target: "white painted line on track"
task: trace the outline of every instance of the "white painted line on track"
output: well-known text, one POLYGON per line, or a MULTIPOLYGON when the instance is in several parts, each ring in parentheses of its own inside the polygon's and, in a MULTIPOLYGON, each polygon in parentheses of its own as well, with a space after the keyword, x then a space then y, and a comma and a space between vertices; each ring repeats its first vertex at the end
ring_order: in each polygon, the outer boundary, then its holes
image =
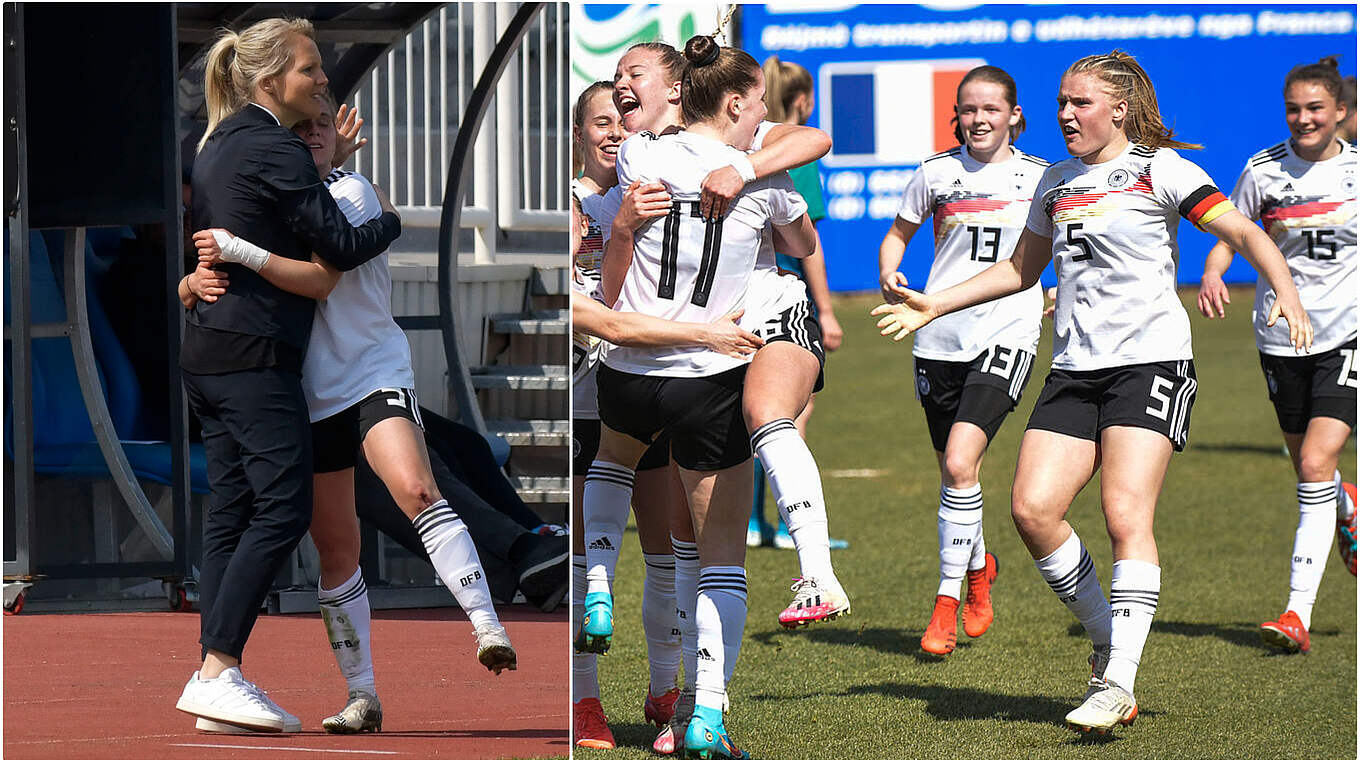
POLYGON ((216 744, 199 743, 173 743, 168 746, 242 750, 260 750, 329 753, 355 755, 395 755, 408 754, 395 751, 328 749, 257 745, 216 744))
POLYGON ((824 474, 828 477, 837 478, 873 478, 888 474, 890 470, 880 469, 841 469, 839 470, 829 470, 824 474))

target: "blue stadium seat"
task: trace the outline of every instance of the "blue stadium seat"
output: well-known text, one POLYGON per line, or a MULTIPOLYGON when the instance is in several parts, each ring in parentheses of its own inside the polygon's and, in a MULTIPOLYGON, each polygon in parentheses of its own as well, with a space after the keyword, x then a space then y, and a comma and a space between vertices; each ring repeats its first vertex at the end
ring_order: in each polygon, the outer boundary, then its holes
MULTIPOLYGON (((102 478, 110 476, 95 438, 81 395, 69 342, 64 338, 41 338, 32 340, 31 356, 35 472, 65 477, 102 478)), ((90 331, 98 372, 115 430, 119 435, 133 470, 139 478, 167 485, 171 482, 171 451, 167 442, 126 439, 138 432, 142 405, 141 393, 133 367, 111 326, 96 295, 94 275, 104 257, 96 256, 93 241, 113 245, 121 234, 88 235, 85 254, 91 269, 87 284, 90 331)), ((65 321, 65 304, 49 250, 62 250, 62 231, 30 232, 30 308, 33 323, 65 321)), ((190 445, 191 490, 196 493, 208 493, 204 455, 200 444, 190 445)), ((8 362, 5 369, 5 399, 7 411, 4 433, 5 453, 13 459, 11 368, 8 362)), ((9 278, 5 278, 5 324, 10 324, 9 278)), ((9 238, 5 235, 5 272, 9 272, 9 238)))

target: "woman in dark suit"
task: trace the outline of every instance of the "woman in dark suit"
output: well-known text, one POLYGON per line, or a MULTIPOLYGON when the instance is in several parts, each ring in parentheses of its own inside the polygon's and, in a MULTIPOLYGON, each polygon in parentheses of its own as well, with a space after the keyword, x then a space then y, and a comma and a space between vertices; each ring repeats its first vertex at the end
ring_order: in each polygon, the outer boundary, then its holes
MULTIPOLYGON (((315 301, 276 289, 248 266, 224 265, 232 280, 232 289, 211 303, 201 301, 188 311, 180 362, 189 401, 202 426, 211 494, 204 516, 203 556, 200 574, 202 665, 186 686, 176 708, 201 718, 264 731, 298 731, 301 723, 240 674, 241 654, 272 580, 309 527, 312 502, 311 437, 300 372, 315 308, 315 301)), ((192 214, 195 226, 229 228, 281 256, 308 261, 313 252, 344 272, 383 252, 400 233, 400 220, 385 199, 383 215, 352 228, 320 180, 307 146, 289 127, 321 113, 327 80, 308 20, 269 18, 237 34, 225 31, 209 51, 204 84, 210 119, 194 165, 192 214)))

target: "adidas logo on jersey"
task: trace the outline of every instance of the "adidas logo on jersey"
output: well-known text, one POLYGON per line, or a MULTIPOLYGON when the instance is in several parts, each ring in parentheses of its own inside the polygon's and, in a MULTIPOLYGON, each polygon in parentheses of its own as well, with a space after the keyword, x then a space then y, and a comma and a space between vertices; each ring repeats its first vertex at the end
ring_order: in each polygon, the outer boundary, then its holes
POLYGON ((1293 187, 1292 183, 1286 183, 1281 192, 1295 192, 1293 187))
POLYGON ((960 179, 956 178, 952 184, 953 187, 961 187, 964 185, 963 184, 960 179))
POLYGON ((591 542, 587 548, 591 550, 606 551, 615 551, 615 548, 606 536, 602 536, 591 542))
POLYGON ((701 648, 697 651, 696 655, 698 659, 703 660, 714 661, 714 659, 706 648, 701 648))

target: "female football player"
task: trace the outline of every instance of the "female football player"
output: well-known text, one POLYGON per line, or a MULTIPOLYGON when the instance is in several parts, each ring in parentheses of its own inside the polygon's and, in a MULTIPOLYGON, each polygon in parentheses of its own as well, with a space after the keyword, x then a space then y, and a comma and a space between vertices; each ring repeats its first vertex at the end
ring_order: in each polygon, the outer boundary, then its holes
POLYGON ((1291 346, 1302 350, 1312 344, 1312 330, 1281 254, 1264 232, 1231 207, 1204 171, 1172 150, 1197 147, 1176 140, 1162 121, 1150 78, 1130 55, 1117 51, 1076 60, 1062 76, 1058 96, 1058 120, 1070 158, 1046 169, 1036 190, 1024 231, 1012 257, 955 286, 929 295, 906 290, 902 303, 877 306, 882 333, 900 339, 942 315, 1031 288, 1050 259, 1058 276, 1053 365, 1023 437, 1012 493, 1012 517, 1042 576, 1084 626, 1092 642, 1091 673, 1083 703, 1065 716, 1075 730, 1105 732, 1135 720, 1134 680, 1162 585, 1152 517, 1172 452, 1184 447, 1196 388, 1188 318, 1175 293, 1176 217, 1182 216, 1243 252, 1279 295, 1266 322, 1287 319, 1291 346), (1100 468, 1101 502, 1115 560, 1108 602, 1083 543, 1064 518, 1071 501, 1100 468))
MULTIPOLYGON (((966 573, 969 596, 963 608, 964 632, 973 638, 984 634, 994 618, 989 590, 998 570, 995 556, 984 549, 980 464, 992 437, 1018 401, 1029 377, 1037 346, 1042 308, 1040 286, 1036 283, 1020 293, 951 314, 923 327, 914 338, 916 393, 924 409, 941 476, 937 529, 941 576, 931 619, 920 642, 923 651, 946 656, 956 648, 956 621, 966 573)), ((1008 259, 1024 229, 1033 191, 1048 164, 1011 146, 1025 125, 1013 78, 999 67, 980 66, 967 73, 957 89, 955 136, 961 146, 925 160, 906 188, 898 215, 879 247, 880 287, 889 304, 903 300, 908 282, 898 269, 910 238, 927 218, 934 216, 935 257, 923 293, 932 294, 970 278, 996 262, 1008 259)))
MULTIPOLYGON (((1356 573, 1354 484, 1343 483, 1337 466, 1340 454, 1356 423, 1356 305, 1356 147, 1339 138, 1338 129, 1349 111, 1342 100, 1342 81, 1333 58, 1294 68, 1285 78, 1284 107, 1291 138, 1249 158, 1233 192, 1232 203, 1248 218, 1261 221, 1267 234, 1285 255, 1295 287, 1308 307, 1316 338, 1310 353, 1298 357, 1283 326, 1266 324, 1277 295, 1267 283, 1258 280, 1253 314, 1257 349, 1271 399, 1297 476, 1296 492, 1299 515, 1290 563, 1290 591, 1284 613, 1260 626, 1264 643, 1288 652, 1308 651, 1312 609, 1325 567, 1334 518, 1339 550, 1351 573, 1356 573)), ((1222 317, 1230 297, 1221 277, 1233 259, 1232 247, 1219 241, 1206 260, 1198 304, 1206 318, 1222 317)))
MULTIPOLYGON (((764 114, 762 74, 751 56, 730 48, 720 48, 710 37, 695 37, 687 44, 679 98, 686 129, 655 135, 649 132, 628 139, 619 153, 618 170, 621 187, 643 177, 664 182, 672 199, 665 217, 635 230, 615 221, 610 247, 631 249, 614 309, 694 322, 732 311, 745 298, 766 222, 789 237, 791 250, 807 255, 814 249, 813 232, 802 202, 785 175, 748 184, 731 202, 718 201, 707 212, 701 204, 702 185, 712 171, 747 159, 740 149, 749 148, 764 114)), ((685 688, 695 689, 693 712, 683 739, 686 751, 714 757, 732 756, 722 717, 727 682, 739 651, 746 610, 744 523, 751 497, 750 447, 741 410, 744 362, 694 349, 646 350, 621 347, 608 351, 598 375, 602 432, 599 457, 591 467, 591 474, 629 469, 659 432, 669 433, 672 452, 688 495, 699 565, 694 623, 696 646, 708 656, 699 658, 685 688)), ((616 99, 625 118, 640 107, 620 94, 621 84, 616 84, 616 99)), ((638 70, 628 65, 633 50, 620 64, 620 81, 638 70)), ((677 589, 677 606, 686 607, 677 589)), ((612 295, 605 279, 606 302, 612 295)), ((606 276, 612 266, 606 253, 606 276)))

